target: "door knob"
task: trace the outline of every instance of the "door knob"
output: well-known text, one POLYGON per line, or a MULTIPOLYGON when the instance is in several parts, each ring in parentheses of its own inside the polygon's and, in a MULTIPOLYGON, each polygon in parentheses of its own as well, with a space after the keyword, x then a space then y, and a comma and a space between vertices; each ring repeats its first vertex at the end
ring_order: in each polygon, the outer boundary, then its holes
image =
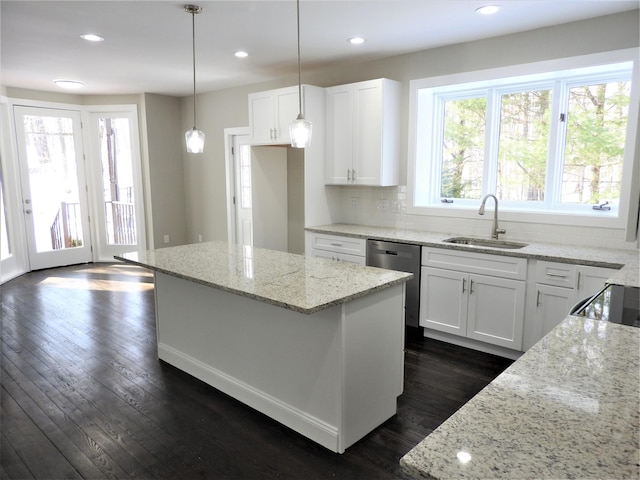
POLYGON ((24 212, 27 214, 31 214, 32 212, 32 210, 30 209, 28 209, 24 212))

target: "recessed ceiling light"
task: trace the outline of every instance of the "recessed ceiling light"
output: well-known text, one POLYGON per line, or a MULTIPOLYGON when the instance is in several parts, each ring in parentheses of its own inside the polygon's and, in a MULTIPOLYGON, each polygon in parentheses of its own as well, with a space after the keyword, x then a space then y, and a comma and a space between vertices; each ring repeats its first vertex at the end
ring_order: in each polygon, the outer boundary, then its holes
POLYGON ((69 89, 79 89, 83 87, 84 87, 84 83, 79 81, 68 80, 64 80, 60 79, 54 81, 55 84, 62 88, 69 89))
POLYGON ((476 9, 475 12, 482 15, 491 15, 497 13, 500 9, 501 11, 501 7, 497 5, 485 5, 487 6, 483 6, 476 9))
POLYGON ((80 35, 80 37, 88 41, 93 42, 100 42, 104 41, 104 37, 100 36, 101 35, 94 34, 88 33, 90 34, 86 34, 80 35))
POLYGON ((360 37, 351 37, 353 38, 349 38, 348 41, 350 44, 357 45, 365 43, 366 40, 364 38, 360 37))
POLYGON ((248 53, 244 51, 236 51, 234 55, 239 58, 244 58, 248 57, 248 53))

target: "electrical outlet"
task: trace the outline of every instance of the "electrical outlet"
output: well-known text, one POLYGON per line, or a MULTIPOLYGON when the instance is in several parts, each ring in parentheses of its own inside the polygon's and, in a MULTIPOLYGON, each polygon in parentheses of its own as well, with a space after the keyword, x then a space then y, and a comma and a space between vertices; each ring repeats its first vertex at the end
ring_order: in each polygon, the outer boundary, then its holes
POLYGON ((170 242, 170 236, 167 234, 165 234, 164 237, 164 243, 167 244, 170 242))
POLYGON ((350 199, 351 203, 350 204, 352 209, 358 209, 359 207, 359 197, 351 197, 350 199))
POLYGON ((380 210, 389 210, 389 200, 387 199, 378 199, 377 202, 377 209, 380 210))
POLYGON ((198 242, 202 242, 203 241, 202 236, 200 233, 198 236, 198 242))

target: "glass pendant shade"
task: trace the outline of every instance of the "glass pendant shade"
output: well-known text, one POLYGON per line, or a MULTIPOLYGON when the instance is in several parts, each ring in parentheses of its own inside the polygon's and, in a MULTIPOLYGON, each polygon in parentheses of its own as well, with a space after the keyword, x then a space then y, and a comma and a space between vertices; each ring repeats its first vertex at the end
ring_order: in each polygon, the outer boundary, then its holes
POLYGON ((297 119, 290 123, 289 128, 291 142, 291 146, 297 148, 305 148, 310 146, 312 131, 312 122, 306 121, 302 115, 298 115, 297 119))
POLYGON ((205 134, 202 130, 197 130, 194 125, 193 129, 189 130, 185 133, 185 137, 187 150, 188 153, 203 153, 204 147, 205 138, 205 134))

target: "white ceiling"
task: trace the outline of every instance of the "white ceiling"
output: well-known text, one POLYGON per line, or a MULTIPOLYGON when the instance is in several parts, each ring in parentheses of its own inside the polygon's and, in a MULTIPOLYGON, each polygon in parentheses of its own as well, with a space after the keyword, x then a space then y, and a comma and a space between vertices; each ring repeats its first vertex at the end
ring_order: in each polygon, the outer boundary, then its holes
MULTIPOLYGON (((192 93, 191 34, 191 16, 182 9, 186 1, 19 1, 1 0, 0 5, 1 34, 0 81, 1 85, 47 91, 58 91, 53 79, 71 79, 85 82, 86 88, 72 92, 82 94, 117 94, 146 92, 182 96, 192 93), (103 43, 90 43, 78 37, 84 33, 96 33, 106 37, 103 43)), ((639 1, 586 0, 300 0, 303 83, 305 70, 381 58, 619 12, 638 9, 639 1), (476 7, 492 2, 504 6, 498 14, 488 17, 473 13, 476 7), (368 42, 359 46, 349 45, 346 40, 355 35, 365 37, 368 42)), ((196 18, 197 90, 202 92, 261 82, 296 74, 296 5, 294 0, 220 1, 192 1, 204 9, 196 18), (237 59, 232 53, 241 49, 249 53, 249 58, 237 59)))

